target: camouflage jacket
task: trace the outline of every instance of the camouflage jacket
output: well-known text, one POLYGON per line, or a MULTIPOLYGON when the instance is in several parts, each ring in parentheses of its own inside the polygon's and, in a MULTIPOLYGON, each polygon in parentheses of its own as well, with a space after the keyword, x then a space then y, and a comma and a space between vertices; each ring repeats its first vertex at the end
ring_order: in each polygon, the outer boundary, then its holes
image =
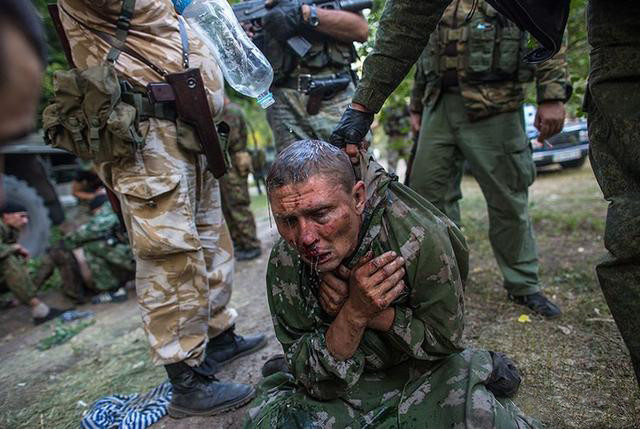
POLYGON ((364 173, 367 186, 367 205, 357 251, 344 264, 350 268, 371 248, 376 256, 392 249, 404 256, 406 263, 408 292, 396 300, 393 326, 388 333, 367 329, 356 353, 349 360, 337 361, 327 350, 325 334, 333 319, 322 310, 317 298, 319 277, 312 267, 302 262, 297 252, 282 239, 272 249, 267 275, 267 295, 277 338, 282 345, 297 384, 313 397, 321 399, 340 398, 353 404, 364 413, 380 405, 380 398, 393 396, 401 392, 404 386, 448 356, 461 350, 461 339, 463 328, 463 284, 468 268, 468 255, 465 241, 459 230, 433 206, 410 189, 393 180, 377 163, 371 161, 364 173))
POLYGON ((387 0, 378 26, 375 43, 372 52, 365 58, 362 75, 352 102, 364 105, 371 111, 378 112, 382 107, 385 101, 400 83, 416 62, 427 43, 429 36, 434 30, 444 10, 451 0, 387 0))
POLYGON ((78 248, 82 248, 88 264, 95 278, 97 274, 109 270, 113 276, 122 271, 133 272, 135 265, 131 249, 125 237, 121 236, 118 230, 119 226, 119 219, 108 204, 105 204, 88 222, 64 237, 63 242, 66 249, 71 250, 78 248))
POLYGON ((4 222, 0 221, 0 259, 7 257, 11 254, 15 253, 13 246, 17 241, 20 232, 4 224, 4 222))
POLYGON ((225 105, 223 112, 222 120, 228 124, 230 128, 228 139, 228 152, 232 155, 238 152, 247 151, 247 126, 244 114, 240 106, 234 103, 230 103, 225 105))
POLYGON ((424 106, 433 106, 438 100, 447 79, 459 87, 470 119, 475 120, 506 112, 519 110, 525 98, 524 83, 531 81, 535 77, 538 103, 557 100, 566 101, 571 92, 565 56, 566 44, 554 58, 536 66, 523 63, 521 58, 527 50, 527 35, 501 16, 485 0, 479 0, 477 9, 471 16, 474 0, 455 0, 447 9, 417 64, 410 105, 411 111, 420 112, 424 106))
MULTIPOLYGON (((177 14, 171 0, 137 0, 126 42, 127 46, 152 63, 170 73, 183 71, 183 52, 177 14)), ((90 28, 111 34, 115 34, 115 26, 122 9, 122 0, 59 0, 60 17, 71 48, 73 59, 78 68, 83 69, 103 63, 110 49, 109 45, 94 33, 78 23, 78 21, 90 28)), ((189 67, 200 68, 212 112, 215 118, 222 113, 224 91, 222 74, 212 54, 191 28, 187 27, 189 46, 189 67)), ((116 64, 116 70, 138 89, 145 90, 147 83, 163 81, 162 77, 151 68, 125 53, 121 53, 116 64)))

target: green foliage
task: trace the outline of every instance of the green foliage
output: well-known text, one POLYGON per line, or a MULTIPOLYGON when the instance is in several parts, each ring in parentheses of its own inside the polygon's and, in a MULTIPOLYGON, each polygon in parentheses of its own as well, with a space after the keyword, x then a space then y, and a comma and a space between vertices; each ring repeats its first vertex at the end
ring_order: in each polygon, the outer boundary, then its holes
POLYGON ((51 335, 43 339, 38 343, 37 348, 42 351, 47 350, 53 347, 64 343, 68 341, 87 327, 92 325, 96 322, 94 318, 89 320, 83 320, 72 322, 63 322, 60 320, 56 320, 54 331, 51 335))

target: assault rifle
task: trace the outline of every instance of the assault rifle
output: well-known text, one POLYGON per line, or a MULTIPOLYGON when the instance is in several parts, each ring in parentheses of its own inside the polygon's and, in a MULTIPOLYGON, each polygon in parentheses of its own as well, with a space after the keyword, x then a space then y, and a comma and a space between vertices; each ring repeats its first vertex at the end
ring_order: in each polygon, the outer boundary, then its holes
MULTIPOLYGON (((239 22, 250 22, 262 19, 268 13, 270 8, 276 6, 279 0, 249 0, 232 5, 235 15, 239 22)), ((358 12, 365 9, 370 9, 373 4, 372 0, 301 0, 301 4, 314 5, 322 9, 337 10, 342 10, 354 12, 358 12)), ((311 47, 311 45, 303 36, 294 36, 287 41, 287 45, 301 58, 305 56, 311 47)))

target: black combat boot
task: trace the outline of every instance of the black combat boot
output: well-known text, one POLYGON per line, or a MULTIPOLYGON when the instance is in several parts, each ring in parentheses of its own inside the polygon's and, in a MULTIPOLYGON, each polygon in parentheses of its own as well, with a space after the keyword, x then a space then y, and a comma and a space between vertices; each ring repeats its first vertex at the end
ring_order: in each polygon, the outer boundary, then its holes
POLYGON ((183 362, 165 365, 166 370, 173 388, 172 398, 168 408, 169 415, 174 418, 182 418, 192 416, 211 416, 235 409, 249 402, 256 395, 253 387, 245 384, 227 383, 220 382, 213 376, 206 377, 199 374, 192 368, 183 362))
POLYGON ((209 340, 206 347, 205 358, 205 365, 212 367, 218 367, 231 362, 239 358, 250 354, 258 350, 266 345, 266 336, 262 334, 247 336, 240 336, 234 333, 234 327, 232 327, 216 337, 209 340))
POLYGON ((550 319, 560 317, 562 313, 559 307, 548 299, 540 291, 532 294, 519 296, 508 295, 509 299, 516 303, 527 307, 536 313, 550 319))

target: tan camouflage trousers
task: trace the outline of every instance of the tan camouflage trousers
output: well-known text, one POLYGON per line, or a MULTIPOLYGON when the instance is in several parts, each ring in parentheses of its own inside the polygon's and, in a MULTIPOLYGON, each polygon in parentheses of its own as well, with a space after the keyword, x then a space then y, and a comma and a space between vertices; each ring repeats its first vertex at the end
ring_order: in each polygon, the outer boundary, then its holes
POLYGON ((236 311, 226 307, 230 299, 234 266, 232 245, 221 210, 218 183, 205 168, 206 162, 203 156, 185 149, 177 143, 175 126, 172 122, 152 119, 141 124, 141 131, 145 137, 145 145, 133 159, 97 165, 98 174, 103 181, 119 198, 136 262, 136 289, 146 334, 151 347, 153 361, 157 364, 167 364, 184 361, 193 367, 202 362, 206 341, 232 326, 237 316, 236 311))
POLYGON ((273 88, 275 102, 267 111, 267 118, 275 140, 276 149, 278 153, 294 142, 303 139, 315 139, 328 141, 333 130, 339 121, 344 111, 350 103, 354 92, 354 86, 350 85, 347 89, 339 93, 329 100, 324 100, 317 115, 309 115, 306 110, 308 97, 294 89, 282 88, 273 88))

